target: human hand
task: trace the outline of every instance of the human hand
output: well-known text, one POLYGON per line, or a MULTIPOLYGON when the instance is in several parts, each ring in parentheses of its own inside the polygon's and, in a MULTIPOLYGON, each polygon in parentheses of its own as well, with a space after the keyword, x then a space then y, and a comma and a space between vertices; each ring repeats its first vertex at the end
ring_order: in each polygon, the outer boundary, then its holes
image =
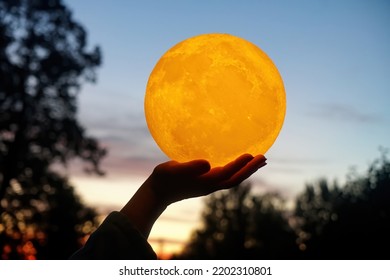
POLYGON ((263 155, 253 156, 248 154, 244 154, 233 161, 222 167, 216 167, 211 169, 208 161, 204 160, 195 160, 184 163, 180 163, 175 161, 169 161, 158 165, 145 183, 161 202, 165 206, 178 201, 189 198, 203 196, 222 189, 227 189, 236 186, 249 177, 260 168, 266 165, 266 159, 263 155))
POLYGON ((175 161, 169 161, 156 166, 152 173, 120 212, 127 216, 140 232, 147 238, 153 225, 156 220, 169 204, 185 199, 206 195, 221 189, 227 189, 236 186, 249 177, 260 168, 266 165, 266 159, 263 155, 253 156, 248 154, 244 154, 233 161, 222 167, 210 168, 209 162, 205 160, 196 160, 184 163, 179 163, 175 161))

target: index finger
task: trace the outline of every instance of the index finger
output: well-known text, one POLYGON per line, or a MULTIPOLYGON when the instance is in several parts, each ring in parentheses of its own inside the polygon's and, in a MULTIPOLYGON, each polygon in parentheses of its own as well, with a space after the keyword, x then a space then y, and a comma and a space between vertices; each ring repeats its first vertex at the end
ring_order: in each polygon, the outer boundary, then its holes
POLYGON ((243 154, 235 160, 229 163, 222 167, 217 167, 212 169, 207 173, 203 175, 199 178, 203 182, 207 184, 217 184, 230 178, 240 170, 249 162, 253 159, 253 156, 249 154, 243 154))
POLYGON ((240 183, 249 177, 254 173, 260 168, 266 165, 266 159, 263 155, 259 155, 255 157, 251 160, 251 161, 235 174, 230 178, 220 184, 219 185, 220 188, 228 188, 239 185, 240 183))

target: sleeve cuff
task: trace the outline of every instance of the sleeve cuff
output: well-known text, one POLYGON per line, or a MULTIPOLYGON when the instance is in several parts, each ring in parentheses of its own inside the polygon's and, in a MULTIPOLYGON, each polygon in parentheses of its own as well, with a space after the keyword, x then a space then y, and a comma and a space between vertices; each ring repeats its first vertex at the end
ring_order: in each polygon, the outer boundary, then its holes
POLYGON ((84 246, 74 254, 71 257, 71 259, 88 259, 92 260, 96 259, 107 260, 138 259, 157 259, 156 254, 144 236, 139 232, 125 215, 116 211, 109 214, 107 217, 99 227, 90 237, 84 246))

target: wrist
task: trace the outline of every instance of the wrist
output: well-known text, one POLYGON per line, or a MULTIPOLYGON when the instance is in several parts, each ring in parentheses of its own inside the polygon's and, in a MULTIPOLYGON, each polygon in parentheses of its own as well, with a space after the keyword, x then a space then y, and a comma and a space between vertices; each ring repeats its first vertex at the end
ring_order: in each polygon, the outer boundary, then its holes
POLYGON ((148 178, 145 182, 137 191, 129 201, 120 211, 122 213, 126 215, 137 229, 147 238, 156 220, 160 216, 167 206, 158 196, 151 187, 151 183, 148 178))

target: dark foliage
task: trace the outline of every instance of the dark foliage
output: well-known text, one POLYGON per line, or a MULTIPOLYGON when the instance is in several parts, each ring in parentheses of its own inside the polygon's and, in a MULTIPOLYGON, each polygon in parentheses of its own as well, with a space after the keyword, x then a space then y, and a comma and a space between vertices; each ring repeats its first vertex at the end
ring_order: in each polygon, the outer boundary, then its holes
POLYGON ((181 259, 390 259, 390 163, 383 152, 383 156, 372 164, 365 175, 349 174, 347 183, 341 187, 335 183, 331 186, 324 178, 315 183, 307 185, 305 191, 297 197, 294 210, 287 210, 283 201, 278 194, 255 195, 250 193, 250 189, 248 185, 212 195, 206 201, 202 219, 203 224, 201 228, 195 231, 192 238, 181 254, 174 257, 181 259))
POLYGON ((39 183, 33 183, 29 178, 11 181, 11 187, 7 189, 6 195, 2 202, 4 210, 1 217, 2 234, 0 234, 0 244, 3 244, 1 258, 6 259, 66 259, 84 243, 84 239, 96 228, 97 222, 95 219, 96 214, 94 210, 83 205, 75 194, 72 186, 63 178, 54 173, 48 173, 41 177, 39 183))
MULTIPOLYGON (((92 222, 92 211, 83 207, 77 199, 67 181, 49 169, 54 164, 66 165, 71 158, 79 158, 85 161, 87 170, 102 175, 99 164, 106 152, 93 137, 88 137, 76 118, 76 99, 82 83, 96 81, 95 69, 101 64, 101 55, 98 46, 88 51, 86 30, 74 20, 70 11, 60 0, 0 0, 0 202, 0 242, 0 253, 7 251, 7 255, 17 258, 22 256, 19 251, 12 251, 16 246, 7 247, 4 240, 11 236, 16 243, 25 238, 25 228, 36 221, 36 232, 44 233, 47 245, 45 251, 39 251, 36 256, 44 258, 62 258, 76 247, 68 243, 78 241, 74 231, 75 225, 88 221, 92 222), (81 211, 87 211, 89 215, 81 215, 81 211), (57 252, 51 251, 55 247, 57 252)), ((36 239, 33 248, 42 247, 36 239)))
POLYGON ((191 259, 267 259, 290 258, 297 250, 295 243, 296 237, 294 232, 288 223, 288 218, 284 215, 285 211, 284 202, 278 194, 268 194, 255 196, 250 194, 250 188, 248 184, 225 192, 221 192, 212 195, 207 199, 205 209, 202 216, 203 224, 202 228, 195 232, 191 241, 183 252, 178 258, 191 259))
POLYGON ((372 164, 365 175, 349 174, 347 184, 342 188, 334 184, 331 188, 325 180, 321 180, 317 185, 307 186, 305 192, 297 198, 295 215, 299 221, 300 243, 305 258, 324 259, 390 259, 390 252, 390 205, 390 163, 383 153, 383 156, 372 164))
POLYGON ((104 153, 95 139, 86 137, 85 132, 76 119, 76 99, 82 80, 94 81, 95 77, 94 69, 100 64, 101 56, 98 47, 91 51, 87 51, 86 34, 84 28, 72 19, 71 12, 58 0, 11 1, 1 0, 0 5, 0 114, 0 170, 2 177, 0 192, 0 198, 3 197, 10 180, 28 172, 32 173, 32 178, 41 178, 41 172, 54 162, 66 163, 72 157, 79 157, 92 164, 92 170, 99 172, 98 164, 104 153))

